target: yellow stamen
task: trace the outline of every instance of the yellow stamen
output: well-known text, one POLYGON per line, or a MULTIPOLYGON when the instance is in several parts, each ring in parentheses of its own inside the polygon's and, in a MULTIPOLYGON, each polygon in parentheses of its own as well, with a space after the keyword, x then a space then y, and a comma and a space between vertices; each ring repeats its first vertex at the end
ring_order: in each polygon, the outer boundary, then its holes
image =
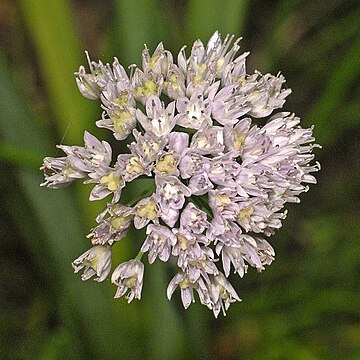
POLYGON ((110 220, 112 221, 110 222, 112 227, 118 230, 122 228, 126 223, 130 221, 131 217, 129 214, 129 216, 125 216, 121 215, 120 216, 114 217, 110 220))
POLYGON ((171 154, 166 154, 162 156, 158 162, 155 167, 161 174, 173 174, 176 170, 176 161, 173 155, 171 154))
POLYGON ((142 147, 143 153, 144 151, 145 156, 150 157, 151 157, 159 152, 160 148, 158 144, 159 143, 157 143, 153 141, 148 141, 150 142, 144 142, 142 147))
POLYGON ((179 244, 180 249, 185 251, 187 249, 188 245, 192 245, 195 244, 195 239, 189 239, 186 237, 182 235, 177 235, 177 239, 179 244))
POLYGON ((178 75, 174 74, 173 73, 170 77, 170 82, 169 82, 175 90, 176 89, 180 89, 180 86, 178 80, 179 79, 178 75))
POLYGON ((149 64, 152 69, 154 69, 156 64, 160 57, 159 54, 158 56, 154 56, 150 58, 150 60, 149 64))
POLYGON ((240 210, 237 217, 238 217, 238 220, 245 223, 249 223, 250 221, 250 216, 253 214, 254 210, 252 206, 248 206, 240 210))
POLYGON ((144 169, 140 162, 138 158, 134 156, 135 157, 131 157, 127 162, 126 167, 126 172, 130 174, 140 174, 144 172, 144 169))
POLYGON ((197 84, 201 84, 203 79, 203 76, 207 67, 206 64, 202 63, 203 64, 199 64, 197 68, 197 74, 194 79, 194 83, 197 84))
POLYGON ((88 266, 94 269, 96 269, 98 265, 100 260, 102 257, 105 250, 105 247, 102 246, 96 249, 98 250, 94 252, 92 257, 90 258, 86 258, 83 260, 83 264, 86 266, 88 266))
POLYGON ((179 283, 179 287, 182 289, 188 288, 190 284, 189 280, 187 279, 189 278, 186 278, 179 283))
POLYGON ((229 298, 228 292, 226 290, 223 286, 220 286, 220 291, 219 291, 221 299, 226 300, 228 298, 229 298))
POLYGON ((218 207, 219 211, 223 211, 225 206, 231 204, 231 198, 225 195, 217 194, 215 197, 217 205, 217 209, 218 207))
POLYGON ((114 103, 120 106, 127 106, 129 101, 129 92, 127 91, 122 91, 120 97, 113 100, 114 103))
POLYGON ((144 84, 144 86, 141 86, 136 89, 136 96, 137 98, 141 98, 143 96, 149 97, 150 95, 155 94, 156 94, 157 90, 157 86, 155 82, 151 80, 147 80, 144 84))
POLYGON ((233 138, 233 142, 234 146, 237 151, 241 151, 242 150, 245 143, 245 141, 246 137, 244 133, 240 132, 234 132, 232 138, 233 138))
POLYGON ((143 218, 145 218, 149 220, 154 220, 157 216, 156 205, 154 201, 153 200, 149 200, 146 204, 142 205, 137 208, 137 215, 143 218))
POLYGON ((126 286, 131 289, 136 287, 137 283, 137 276, 135 275, 132 276, 125 280, 125 286, 126 286))
POLYGON ((114 125, 114 129, 116 133, 123 134, 126 132, 125 127, 126 123, 132 118, 132 115, 127 111, 123 111, 119 112, 113 113, 115 114, 111 116, 111 119, 114 125))
POLYGON ((74 173, 74 169, 69 165, 65 167, 64 167, 61 172, 64 176, 68 176, 73 174, 74 173))
POLYGON ((244 76, 240 76, 239 78, 235 78, 233 81, 234 83, 236 82, 241 84, 242 85, 246 85, 246 81, 247 82, 244 76))
POLYGON ((109 173, 111 174, 106 175, 101 178, 100 183, 106 185, 109 191, 115 191, 119 188, 121 179, 121 176, 116 176, 114 172, 109 173))
POLYGON ((221 58, 217 60, 216 65, 216 72, 220 72, 223 68, 225 63, 225 60, 222 56, 221 58))

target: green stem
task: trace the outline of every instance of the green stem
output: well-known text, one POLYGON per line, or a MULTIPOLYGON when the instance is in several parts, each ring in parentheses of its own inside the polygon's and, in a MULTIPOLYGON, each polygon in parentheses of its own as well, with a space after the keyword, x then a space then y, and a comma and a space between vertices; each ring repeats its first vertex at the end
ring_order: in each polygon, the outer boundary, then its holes
POLYGON ((139 252, 135 258, 135 260, 141 261, 141 259, 144 254, 144 252, 140 251, 139 252))

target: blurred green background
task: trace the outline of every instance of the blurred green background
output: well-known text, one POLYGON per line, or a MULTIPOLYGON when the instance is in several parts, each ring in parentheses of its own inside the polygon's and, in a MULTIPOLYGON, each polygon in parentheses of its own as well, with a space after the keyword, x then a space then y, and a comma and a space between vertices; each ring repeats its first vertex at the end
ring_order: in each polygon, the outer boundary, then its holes
MULTIPOLYGON (((0 187, 1 191, 0 244, 0 359, 306 359, 360 359, 360 201, 360 75, 360 4, 358 0, 283 0, 279 1, 239 0, 128 0, 97 1, 93 0, 0 0, 0 187), (85 61, 84 50, 88 50, 93 58, 108 62, 116 55, 123 64, 138 63, 144 42, 152 51, 160 40, 175 54, 184 43, 190 45, 197 37, 205 41, 216 29, 242 37, 242 51, 251 51, 247 64, 248 73, 258 70, 275 74, 281 70, 293 91, 284 108, 303 118, 303 126, 315 125, 315 136, 323 148, 315 153, 322 166, 317 185, 303 195, 301 205, 289 205, 289 214, 281 231, 270 239, 277 253, 276 261, 261 274, 252 271, 243 279, 233 277, 232 281, 243 302, 231 306, 227 316, 215 320, 208 309, 196 303, 186 311, 182 310, 178 292, 171 302, 166 301, 166 287, 173 270, 163 263, 146 266, 143 300, 127 304, 124 299, 112 300, 115 289, 109 281, 99 284, 89 281, 84 283, 73 272, 69 263, 90 246, 86 236, 103 204, 88 202, 89 187, 80 185, 56 191, 38 187, 43 178, 39 169, 43 156, 61 156, 55 145, 61 143, 82 145, 83 130, 89 130, 100 138, 113 142, 110 133, 93 125, 101 113, 99 103, 84 99, 77 90, 73 74, 85 61)), ((116 246, 115 264, 134 256, 141 243, 139 239, 129 239, 116 246)))

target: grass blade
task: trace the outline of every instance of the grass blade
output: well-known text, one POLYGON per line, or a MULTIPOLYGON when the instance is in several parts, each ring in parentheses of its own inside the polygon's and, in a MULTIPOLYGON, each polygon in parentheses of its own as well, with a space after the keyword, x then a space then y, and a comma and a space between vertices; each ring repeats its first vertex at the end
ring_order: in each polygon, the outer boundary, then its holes
POLYGON ((190 0, 188 3, 188 7, 186 12, 187 16, 185 23, 186 23, 186 33, 187 37, 186 41, 189 43, 199 38, 205 41, 213 34, 215 30, 219 30, 223 34, 230 33, 241 37, 245 21, 249 2, 245 0, 230 0, 224 3, 216 0, 190 0), (207 16, 203 16, 205 12, 207 16))
POLYGON ((346 89, 350 86, 352 82, 359 78, 360 74, 360 40, 358 39, 345 55, 340 63, 334 68, 327 85, 322 96, 307 117, 306 122, 309 124, 315 123, 317 127, 317 131, 319 135, 319 141, 323 146, 332 141, 333 137, 337 135, 339 129, 343 128, 342 124, 337 124, 337 120, 341 122, 341 116, 334 116, 336 110, 340 108, 344 100, 346 89))
POLYGON ((131 1, 117 0, 115 3, 116 14, 115 21, 115 32, 116 38, 114 39, 115 47, 121 51, 121 61, 125 67, 131 63, 135 63, 139 64, 141 52, 145 43, 150 50, 154 50, 157 44, 161 41, 167 42, 167 33, 161 25, 165 19, 157 0, 150 1, 144 0, 131 1))
POLYGON ((30 32, 31 37, 37 52, 49 100, 56 118, 56 122, 60 138, 66 134, 66 142, 73 143, 77 143, 81 142, 83 132, 85 128, 89 128, 89 122, 93 123, 94 115, 91 116, 93 109, 92 105, 90 101, 85 101, 80 95, 75 82, 74 73, 85 59, 80 50, 74 27, 68 1, 62 0, 55 0, 51 1, 43 0, 39 0, 29 1, 25 0, 20 2, 20 7, 26 24, 30 32))

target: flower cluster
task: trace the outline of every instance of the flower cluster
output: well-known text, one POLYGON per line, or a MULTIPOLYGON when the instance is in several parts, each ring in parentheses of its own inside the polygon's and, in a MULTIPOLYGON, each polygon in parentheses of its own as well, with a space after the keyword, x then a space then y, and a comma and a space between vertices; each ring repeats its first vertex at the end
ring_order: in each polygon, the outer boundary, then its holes
POLYGON ((219 33, 215 32, 205 47, 200 40, 195 41, 188 57, 182 47, 175 62, 171 53, 160 42, 152 56, 146 46, 142 54, 142 68, 132 66, 129 75, 115 57, 112 65, 89 60, 90 73, 82 65, 76 75, 77 84, 83 96, 93 100, 100 99, 103 113, 96 125, 111 131, 116 139, 127 143, 128 151, 113 158, 111 146, 85 131, 84 146, 59 146, 66 156, 58 158, 45 157, 43 166, 45 181, 42 185, 52 188, 60 188, 78 179, 94 184, 89 200, 109 199, 106 209, 96 218, 97 225, 88 236, 94 246, 73 262, 75 273, 84 268, 83 281, 95 275, 95 281, 102 281, 110 275, 112 245, 125 238, 130 227, 147 229, 137 257, 121 264, 112 272, 111 281, 118 287, 115 297, 126 296, 129 302, 141 296, 144 268, 140 257, 147 252, 150 265, 157 259, 164 262, 172 261, 178 270, 168 286, 167 293, 169 300, 178 286, 185 309, 195 300, 195 296, 217 316, 221 310, 224 314, 231 303, 241 300, 228 279, 231 270, 243 277, 249 266, 261 271, 274 260, 274 250, 264 238, 274 234, 286 216, 285 203, 299 201, 299 194, 308 190, 308 184, 317 182, 311 172, 319 170, 319 163, 314 164, 312 128, 304 129, 299 125, 300 119, 287 112, 272 113, 283 106, 291 90, 282 88, 285 80, 282 75, 247 74, 245 64, 248 53, 238 55, 239 41, 228 35, 223 41, 219 33), (139 178, 154 178, 153 189, 136 202, 124 204, 120 196, 127 183, 139 178))

